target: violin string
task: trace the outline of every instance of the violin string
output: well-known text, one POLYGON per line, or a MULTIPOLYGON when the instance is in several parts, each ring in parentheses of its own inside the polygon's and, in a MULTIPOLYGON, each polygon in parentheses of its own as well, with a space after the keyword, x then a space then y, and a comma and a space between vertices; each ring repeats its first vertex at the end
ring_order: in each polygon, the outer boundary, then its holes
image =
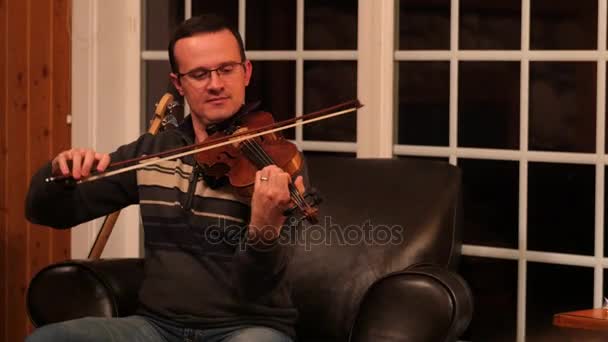
POLYGON ((265 153, 260 153, 263 151, 260 151, 259 144, 255 143, 250 140, 246 141, 243 141, 244 146, 246 147, 251 154, 252 157, 256 158, 257 161, 259 165, 258 166, 260 169, 266 166, 274 164, 274 161, 265 153))
MULTIPOLYGON (((251 157, 256 159, 258 166, 260 169, 264 166, 272 165, 275 164, 271 157, 267 154, 265 150, 255 141, 248 140, 243 142, 244 146, 249 152, 251 157)), ((301 194, 296 190, 290 182, 289 190, 294 200, 299 208, 302 208, 306 203, 301 196, 301 194)))
MULTIPOLYGON (((258 164, 265 166, 276 164, 272 159, 262 147, 254 140, 247 140, 243 142, 244 145, 254 158, 257 158, 258 164)), ((289 190, 292 198, 298 207, 302 209, 307 206, 307 204, 304 199, 301 195, 299 191, 290 182, 289 186, 289 190)))
MULTIPOLYGON (((257 164, 258 168, 261 169, 265 166, 276 164, 269 155, 263 149, 256 141, 247 140, 243 142, 244 148, 249 154, 249 157, 254 160, 257 164)), ((290 182, 289 187, 290 195, 298 207, 298 208, 302 209, 306 203, 297 189, 296 190, 290 182)))
MULTIPOLYGON (((305 207, 308 207, 307 203, 299 192, 291 182, 289 188, 290 193, 299 208, 302 209, 305 207)), ((259 155, 263 156, 266 161, 267 165, 274 164, 276 163, 272 159, 262 147, 254 140, 252 141, 248 141, 253 148, 257 150, 259 155)))

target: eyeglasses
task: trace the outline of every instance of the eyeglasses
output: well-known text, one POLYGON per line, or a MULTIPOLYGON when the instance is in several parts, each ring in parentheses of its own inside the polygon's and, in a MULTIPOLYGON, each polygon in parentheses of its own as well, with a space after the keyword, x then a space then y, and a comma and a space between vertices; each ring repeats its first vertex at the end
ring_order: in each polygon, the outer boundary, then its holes
POLYGON ((192 70, 185 73, 177 73, 178 78, 185 76, 192 80, 200 83, 204 83, 208 82, 211 78, 211 74, 215 71, 219 77, 224 77, 234 75, 238 67, 244 65, 245 61, 239 62, 231 62, 225 63, 214 69, 196 68, 192 70))

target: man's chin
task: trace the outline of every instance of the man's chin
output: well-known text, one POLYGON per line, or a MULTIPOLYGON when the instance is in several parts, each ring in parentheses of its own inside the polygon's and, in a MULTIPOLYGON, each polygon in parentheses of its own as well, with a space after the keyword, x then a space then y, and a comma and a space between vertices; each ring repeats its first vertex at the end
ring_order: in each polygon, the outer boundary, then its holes
POLYGON ((235 114, 236 111, 232 111, 225 109, 220 110, 218 109, 212 109, 205 112, 205 115, 203 115, 203 119, 207 125, 216 123, 221 122, 231 117, 235 114))

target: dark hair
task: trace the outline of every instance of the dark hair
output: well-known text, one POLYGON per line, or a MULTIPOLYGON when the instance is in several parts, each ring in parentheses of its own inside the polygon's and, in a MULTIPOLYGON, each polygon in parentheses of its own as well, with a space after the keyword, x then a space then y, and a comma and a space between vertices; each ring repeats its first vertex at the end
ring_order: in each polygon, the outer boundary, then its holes
POLYGON ((213 33, 225 30, 230 31, 237 41, 240 51, 241 62, 246 59, 244 45, 241 35, 234 27, 230 25, 220 16, 212 14, 207 14, 189 18, 179 25, 174 32, 168 47, 169 59, 172 72, 177 73, 179 72, 177 63, 174 54, 174 47, 176 42, 180 39, 190 37, 200 33, 213 33))

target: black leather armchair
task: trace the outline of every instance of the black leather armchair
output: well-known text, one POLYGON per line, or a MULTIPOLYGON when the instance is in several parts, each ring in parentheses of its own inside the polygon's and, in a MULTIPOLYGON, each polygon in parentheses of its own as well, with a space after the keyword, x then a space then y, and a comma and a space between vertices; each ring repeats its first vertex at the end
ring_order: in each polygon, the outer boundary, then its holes
MULTIPOLYGON (((467 327, 472 316, 472 296, 466 283, 454 272, 460 252, 460 171, 446 163, 412 159, 349 159, 333 157, 316 157, 308 160, 310 178, 323 197, 318 224, 305 227, 291 237, 295 251, 288 275, 293 285, 293 297, 300 314, 298 336, 304 341, 455 341, 467 327)), ((71 261, 47 267, 34 277, 28 290, 27 307, 31 319, 36 326, 83 316, 122 316, 131 314, 137 306, 137 289, 141 281, 143 262, 139 258, 90 261, 71 261)))

